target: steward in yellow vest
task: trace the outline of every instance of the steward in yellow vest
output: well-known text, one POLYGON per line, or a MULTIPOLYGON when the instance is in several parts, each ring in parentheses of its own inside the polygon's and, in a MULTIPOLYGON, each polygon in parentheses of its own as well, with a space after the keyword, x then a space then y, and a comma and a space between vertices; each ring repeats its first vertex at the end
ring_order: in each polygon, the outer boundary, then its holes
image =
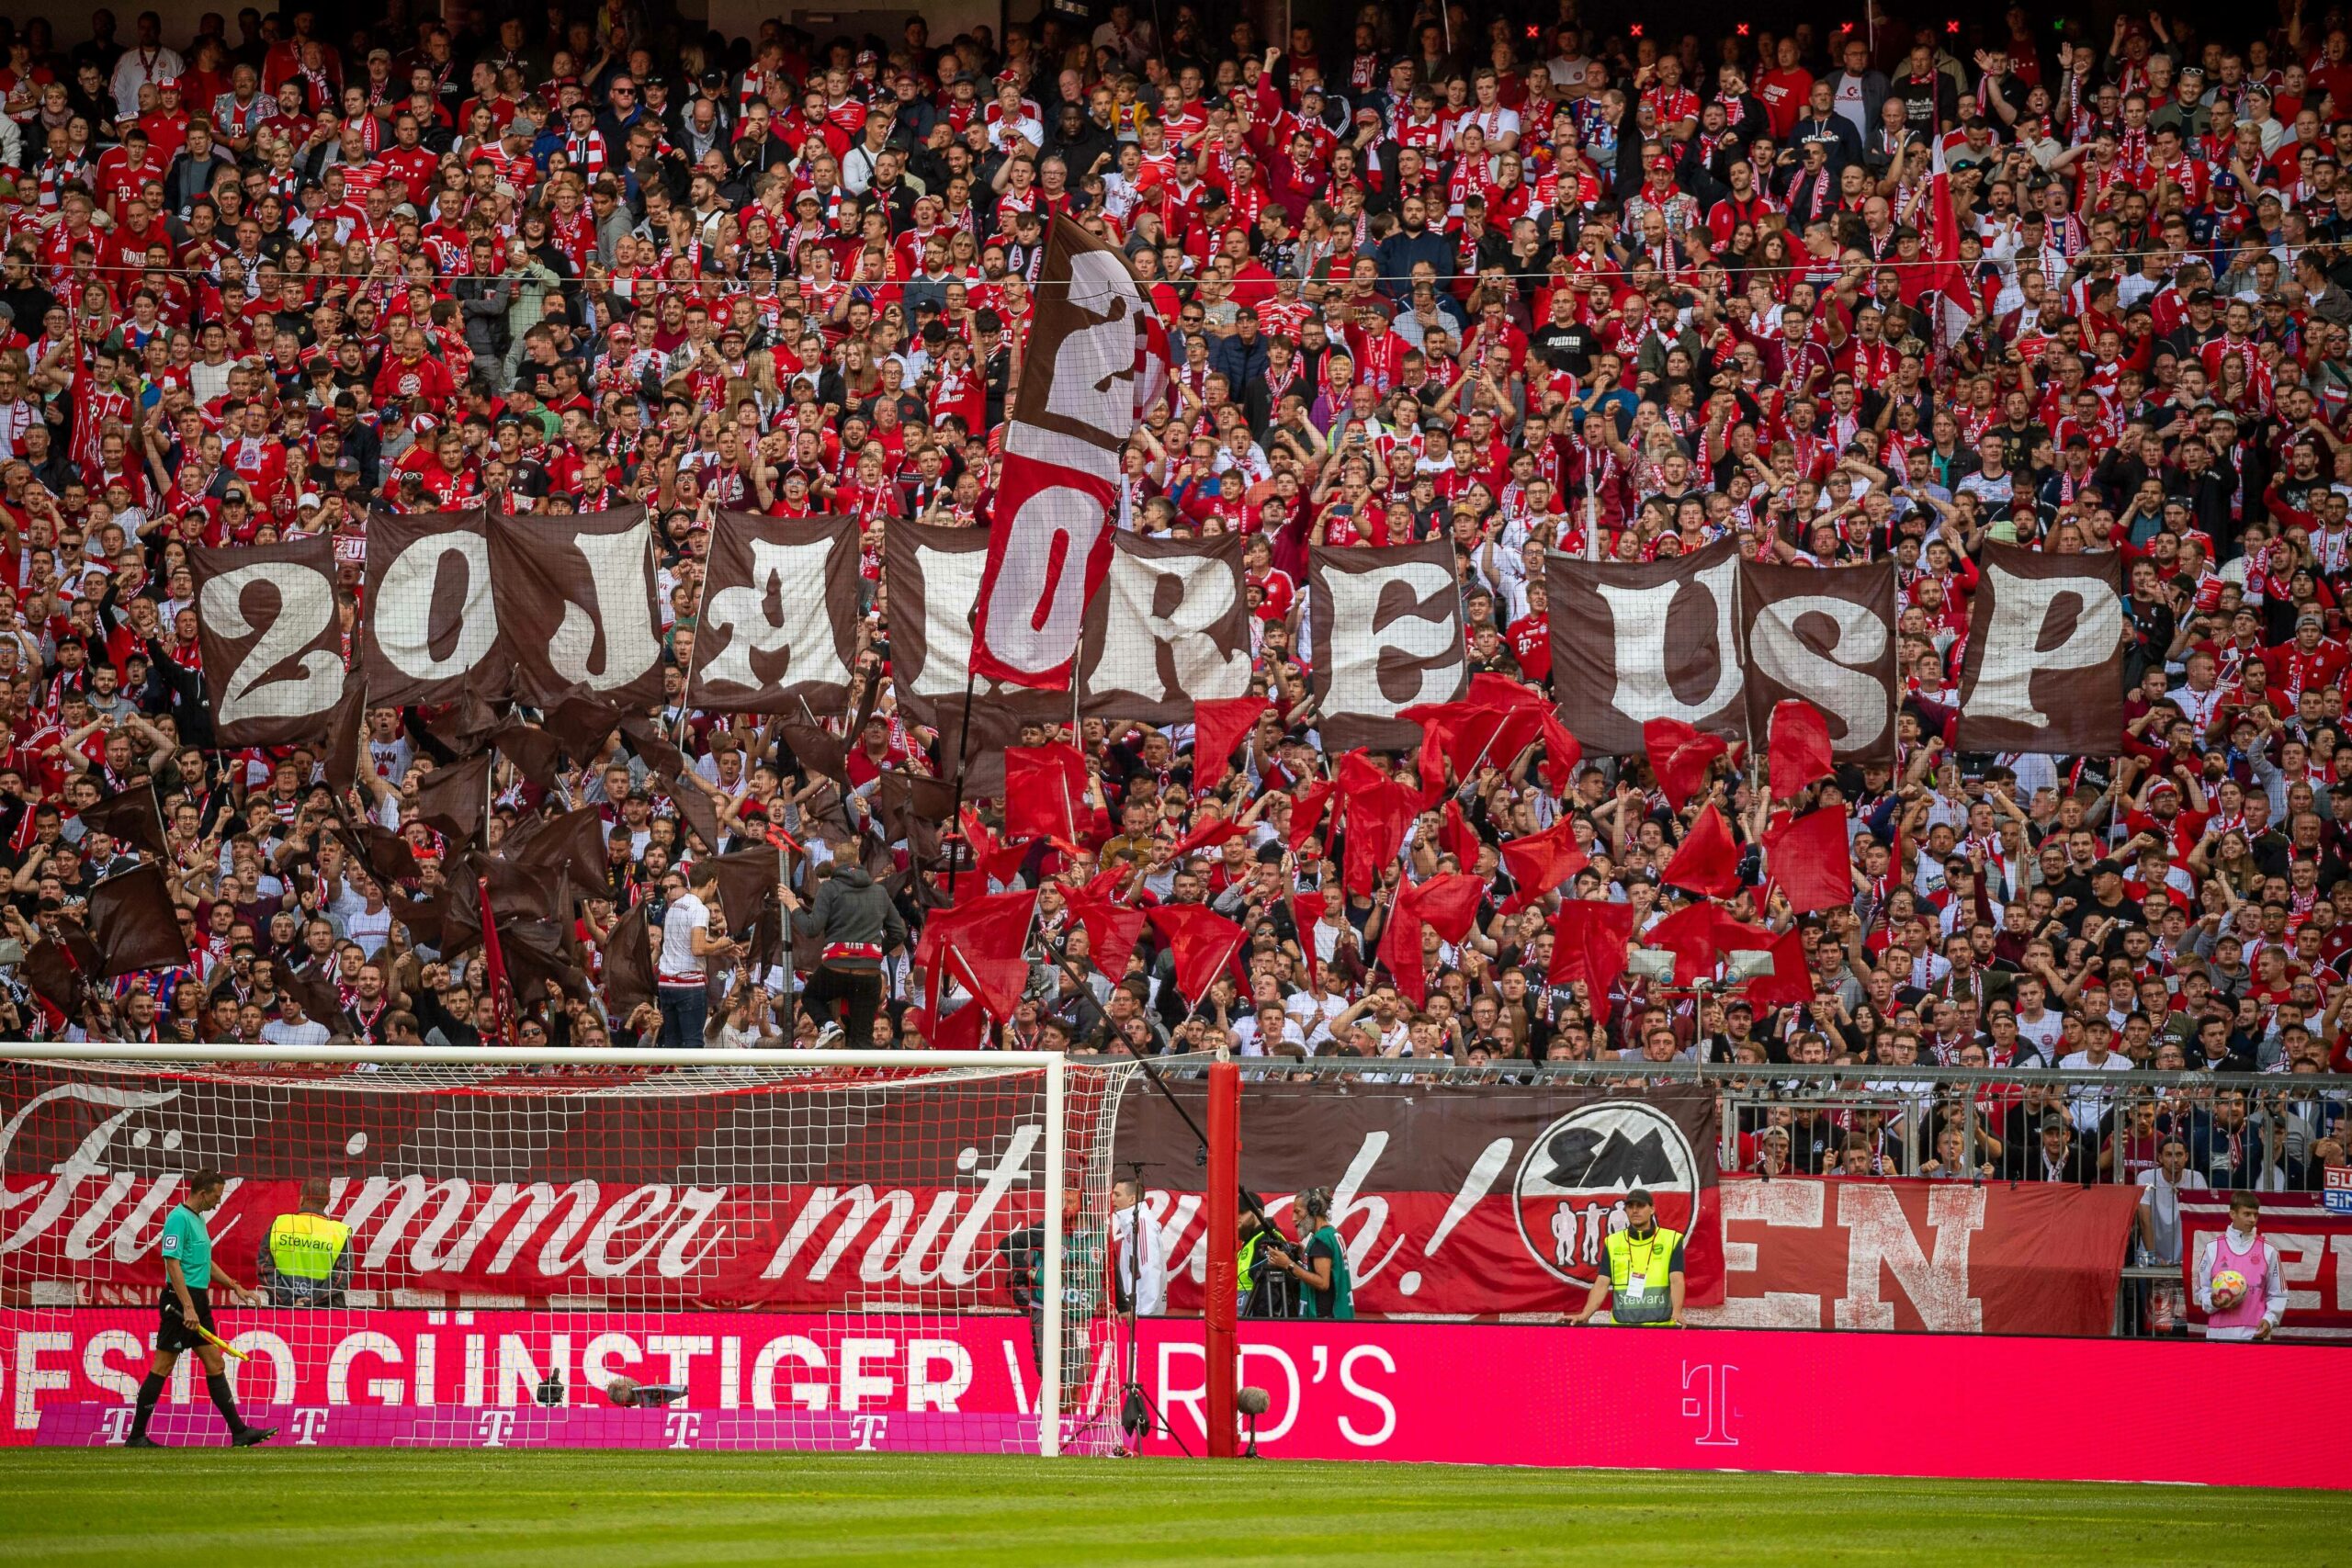
POLYGON ((1657 1224, 1652 1195, 1639 1188, 1629 1190, 1624 1200, 1628 1227, 1609 1235, 1605 1244, 1607 1269, 1592 1283, 1583 1308, 1570 1316, 1570 1323, 1582 1324, 1594 1318, 1605 1295, 1612 1298, 1608 1321, 1617 1325, 1677 1326, 1685 1293, 1683 1234, 1657 1224))
POLYGON ((274 1306, 341 1306, 350 1270, 348 1252, 350 1226, 325 1214, 329 1188, 324 1179, 313 1177, 304 1181, 298 1212, 278 1215, 272 1223, 259 1258, 259 1280, 274 1306))

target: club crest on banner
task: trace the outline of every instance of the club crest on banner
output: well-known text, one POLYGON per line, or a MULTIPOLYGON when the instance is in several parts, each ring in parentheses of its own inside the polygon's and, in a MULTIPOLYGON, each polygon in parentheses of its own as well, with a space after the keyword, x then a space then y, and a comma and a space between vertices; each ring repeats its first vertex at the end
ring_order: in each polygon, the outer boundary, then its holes
POLYGON ((1700 1181, 1699 1159, 1674 1117, 1641 1100, 1609 1100, 1577 1108, 1550 1123, 1532 1143, 1514 1179, 1513 1204, 1521 1239, 1545 1270, 1563 1280, 1588 1284, 1603 1266, 1605 1237, 1622 1224, 1624 1193, 1644 1187, 1657 1199, 1657 1224, 1687 1233, 1700 1181))

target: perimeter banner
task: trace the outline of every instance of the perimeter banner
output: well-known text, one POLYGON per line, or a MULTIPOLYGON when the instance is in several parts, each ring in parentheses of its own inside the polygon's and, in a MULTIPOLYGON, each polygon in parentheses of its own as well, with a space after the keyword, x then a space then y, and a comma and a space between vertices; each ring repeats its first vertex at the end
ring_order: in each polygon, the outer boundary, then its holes
POLYGON ((1730 1175, 1721 1184, 1725 1293, 1720 1302, 1685 1314, 1693 1325, 1735 1327, 1901 1329, 1952 1333, 2105 1336, 2113 1333, 2116 1293, 2140 1190, 2127 1186, 1894 1179, 1849 1180, 1730 1175))
MULTIPOLYGON (((1241 1178, 1287 1231, 1289 1195, 1313 1186, 1331 1190, 1333 1221, 1347 1247, 1359 1316, 1563 1314, 1580 1308, 1628 1187, 1646 1186, 1657 1198, 1659 1224, 1687 1232, 1687 1302, 1721 1301, 1724 1269, 1717 1198, 1718 1100, 1708 1089, 1653 1087, 1634 1100, 1598 1088, 1346 1083, 1333 1082, 1249 1085, 1243 1095, 1241 1178)), ((1163 1098, 1137 1089, 1124 1097, 1114 1157, 1122 1174, 1137 1168, 1171 1274, 1170 1310, 1198 1311, 1207 1268, 1200 1144, 1163 1098)), ((1205 1116, 1199 1086, 1173 1085, 1196 1121, 1205 1116)))

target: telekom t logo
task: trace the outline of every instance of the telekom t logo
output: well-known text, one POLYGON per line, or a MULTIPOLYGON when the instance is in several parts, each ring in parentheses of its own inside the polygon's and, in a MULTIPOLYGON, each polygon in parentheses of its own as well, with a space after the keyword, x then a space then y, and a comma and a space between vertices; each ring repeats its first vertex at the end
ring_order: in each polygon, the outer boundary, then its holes
POLYGON ((107 1444, 119 1444, 127 1438, 133 1415, 133 1407, 126 1405, 117 1405, 107 1408, 102 1416, 100 1426, 100 1436, 107 1444))
POLYGON ((887 1431, 887 1416, 874 1414, 852 1415, 850 1424, 852 1431, 857 1440, 855 1446, 857 1451, 875 1451, 887 1431))
POLYGON ((1733 1364, 1691 1363, 1685 1361, 1682 1368, 1682 1386, 1685 1392, 1680 1412, 1683 1416, 1702 1422, 1702 1434, 1693 1440, 1699 1446, 1738 1446, 1739 1439, 1730 1432, 1730 1423, 1741 1414, 1733 1404, 1732 1379, 1738 1369, 1733 1364))
POLYGON ((316 1446, 328 1423, 329 1410, 325 1407, 300 1407, 295 1411, 292 1424, 296 1438, 296 1446, 316 1446))
POLYGON ((691 1411, 673 1411, 665 1414, 665 1433, 668 1447, 681 1450, 690 1448, 698 1435, 703 1418, 701 1413, 691 1411))
POLYGON ((481 1446, 486 1448, 503 1447, 513 1430, 514 1423, 514 1412, 503 1409, 492 1409, 482 1412, 478 1429, 481 1446))

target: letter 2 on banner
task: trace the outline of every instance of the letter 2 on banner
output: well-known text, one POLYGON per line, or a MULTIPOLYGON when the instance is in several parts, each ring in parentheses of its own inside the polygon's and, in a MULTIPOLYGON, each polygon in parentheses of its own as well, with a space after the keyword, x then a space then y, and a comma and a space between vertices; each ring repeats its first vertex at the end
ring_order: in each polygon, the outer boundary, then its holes
POLYGON ((1068 689, 1082 632, 1082 612, 1109 567, 1109 508, 1115 495, 1121 449, 1135 426, 1138 331, 1151 309, 1122 254, 1064 217, 1054 218, 1023 364, 1023 380, 1007 429, 998 502, 980 590, 971 664, 979 675, 1030 688, 1068 689))
POLYGON ((276 545, 222 548, 191 546, 188 557, 199 614, 198 628, 206 687, 211 704, 215 743, 228 748, 315 742, 344 691, 345 669, 335 593, 335 564, 331 538, 319 535, 276 545))

